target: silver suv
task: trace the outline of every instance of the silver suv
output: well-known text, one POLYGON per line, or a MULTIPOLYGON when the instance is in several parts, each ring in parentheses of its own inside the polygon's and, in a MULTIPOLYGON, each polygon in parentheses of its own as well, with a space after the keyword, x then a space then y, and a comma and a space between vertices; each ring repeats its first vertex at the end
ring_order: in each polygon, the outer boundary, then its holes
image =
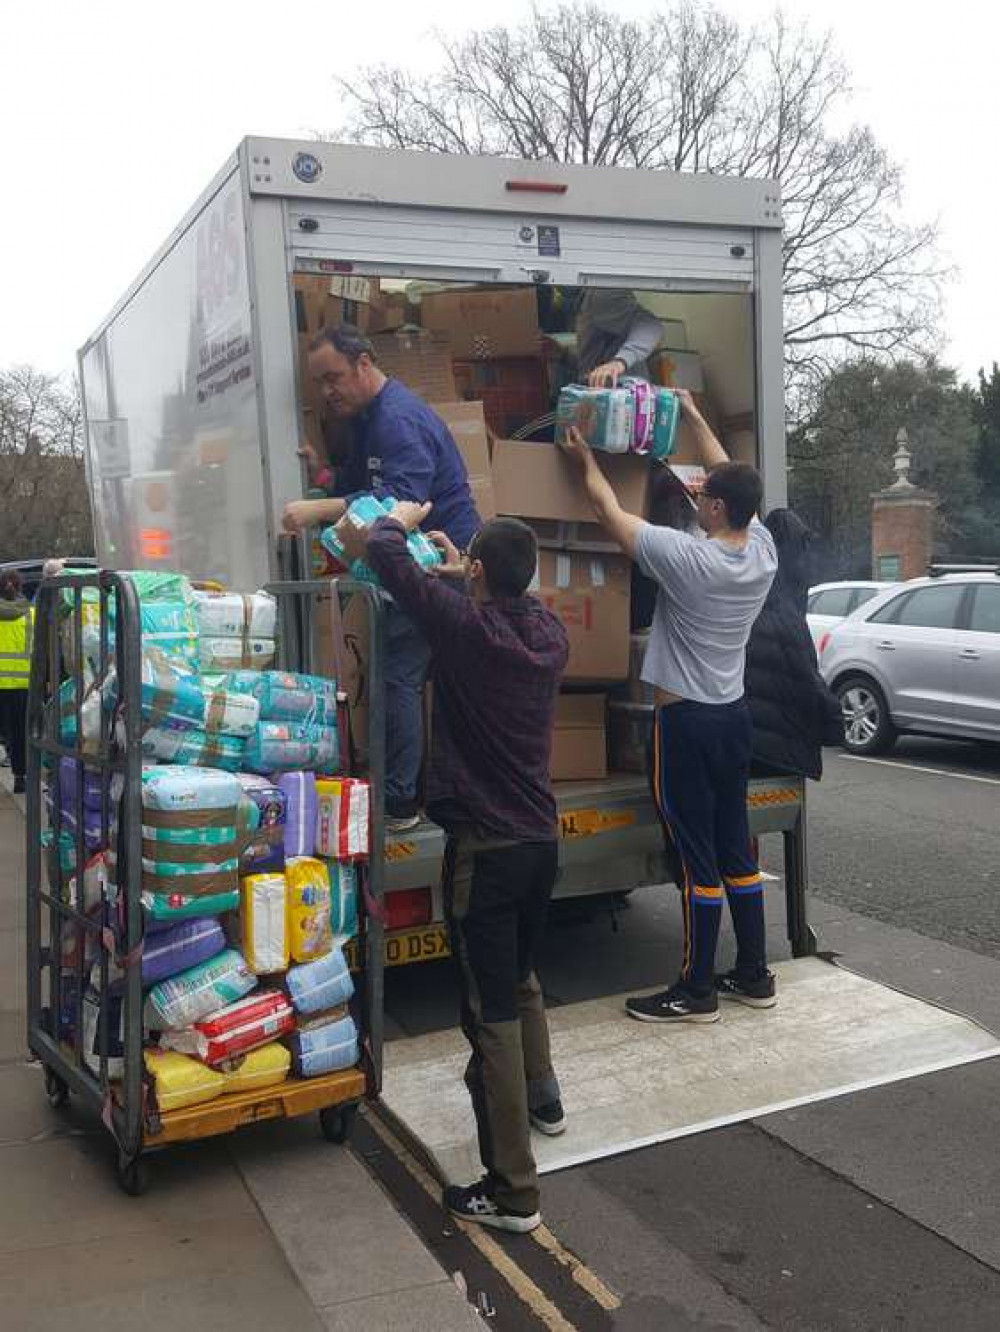
POLYGON ((845 717, 845 748, 857 754, 875 754, 889 749, 900 731, 964 738, 1000 741, 1000 568, 989 571, 939 572, 898 585, 880 594, 821 637, 818 647, 821 674, 840 699, 845 717))

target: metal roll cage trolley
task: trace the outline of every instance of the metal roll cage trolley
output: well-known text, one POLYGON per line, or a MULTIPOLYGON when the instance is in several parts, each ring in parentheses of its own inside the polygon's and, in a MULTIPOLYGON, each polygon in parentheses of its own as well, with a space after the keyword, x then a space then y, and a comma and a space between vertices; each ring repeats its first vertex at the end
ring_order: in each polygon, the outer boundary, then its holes
MULTIPOLYGON (((41 584, 36 601, 36 626, 28 704, 27 825, 27 930, 28 1047, 44 1067, 46 1093, 53 1106, 62 1107, 72 1093, 98 1114, 117 1145, 118 1181, 129 1194, 143 1193, 147 1183, 145 1154, 168 1144, 207 1137, 258 1121, 318 1111, 323 1134, 333 1142, 345 1142, 359 1104, 381 1090, 383 1006, 382 854, 358 867, 364 900, 359 953, 362 974, 357 989, 363 1066, 309 1079, 294 1079, 255 1091, 227 1094, 197 1106, 160 1113, 143 1061, 142 900, 141 614, 138 592, 129 575, 105 570, 64 575, 41 584), (84 799, 87 776, 101 787, 100 847, 111 850, 114 866, 94 903, 85 900, 84 867, 88 861, 84 799), (84 601, 91 627, 96 622, 99 645, 96 678, 84 675, 84 601), (96 1008, 96 1024, 85 1022, 85 1001, 96 1008), (85 702, 91 711, 85 736, 85 702), (122 1076, 110 1076, 112 1059, 122 1076)), ((279 601, 281 669, 309 670, 311 598, 331 592, 331 582, 297 581, 268 588, 279 601)), ((371 846, 382 847, 383 705, 378 696, 382 645, 376 590, 351 583, 343 593, 364 593, 371 613, 373 677, 371 766, 367 776, 371 784, 371 846)))

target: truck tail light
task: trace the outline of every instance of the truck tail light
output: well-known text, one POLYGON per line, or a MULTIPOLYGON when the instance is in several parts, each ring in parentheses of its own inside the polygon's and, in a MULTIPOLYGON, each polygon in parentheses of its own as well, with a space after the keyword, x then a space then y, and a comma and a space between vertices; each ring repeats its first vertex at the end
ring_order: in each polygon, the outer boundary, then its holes
POLYGON ((388 892, 385 897, 385 909, 386 913, 385 930, 391 931, 429 924, 432 919, 432 896, 430 887, 415 888, 388 892))

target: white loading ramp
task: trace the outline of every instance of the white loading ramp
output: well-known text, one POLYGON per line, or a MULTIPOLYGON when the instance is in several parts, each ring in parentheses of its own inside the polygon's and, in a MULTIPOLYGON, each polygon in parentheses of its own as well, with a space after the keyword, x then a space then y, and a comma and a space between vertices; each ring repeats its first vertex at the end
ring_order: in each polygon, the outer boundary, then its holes
MULTIPOLYGON (((768 1011, 725 1002, 719 1023, 670 1025, 638 1023, 624 1015, 624 996, 605 997, 549 1010, 553 1055, 569 1126, 561 1137, 531 1136, 541 1174, 741 1121, 1000 1055, 999 1039, 972 1020, 893 989, 814 956, 776 964, 779 1004, 768 1011)), ((443 1179, 466 1182, 481 1173, 470 1101, 462 1078, 469 1051, 460 1030, 453 1029, 386 1044, 383 1098, 387 1110, 432 1159, 443 1179)))

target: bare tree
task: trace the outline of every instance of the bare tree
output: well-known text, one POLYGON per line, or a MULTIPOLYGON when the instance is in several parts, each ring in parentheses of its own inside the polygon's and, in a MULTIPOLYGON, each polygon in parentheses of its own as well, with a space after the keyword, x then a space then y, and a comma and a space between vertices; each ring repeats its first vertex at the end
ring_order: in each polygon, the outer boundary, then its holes
POLYGON ((339 83, 345 115, 337 136, 384 146, 463 154, 490 154, 587 164, 775 178, 782 187, 784 222, 785 327, 790 389, 800 395, 846 355, 910 355, 934 349, 942 272, 936 254, 936 228, 908 222, 901 205, 901 172, 866 126, 849 126, 851 92, 847 71, 829 39, 789 25, 779 13, 765 27, 746 28, 702 0, 682 0, 643 22, 627 21, 587 0, 537 9, 517 28, 491 27, 456 39, 437 34, 441 66, 429 76, 386 65, 369 66, 339 83))
POLYGON ((0 559, 18 559, 92 553, 93 537, 83 460, 82 411, 77 386, 27 366, 0 371, 0 491, 4 500, 0 516, 0 559))

